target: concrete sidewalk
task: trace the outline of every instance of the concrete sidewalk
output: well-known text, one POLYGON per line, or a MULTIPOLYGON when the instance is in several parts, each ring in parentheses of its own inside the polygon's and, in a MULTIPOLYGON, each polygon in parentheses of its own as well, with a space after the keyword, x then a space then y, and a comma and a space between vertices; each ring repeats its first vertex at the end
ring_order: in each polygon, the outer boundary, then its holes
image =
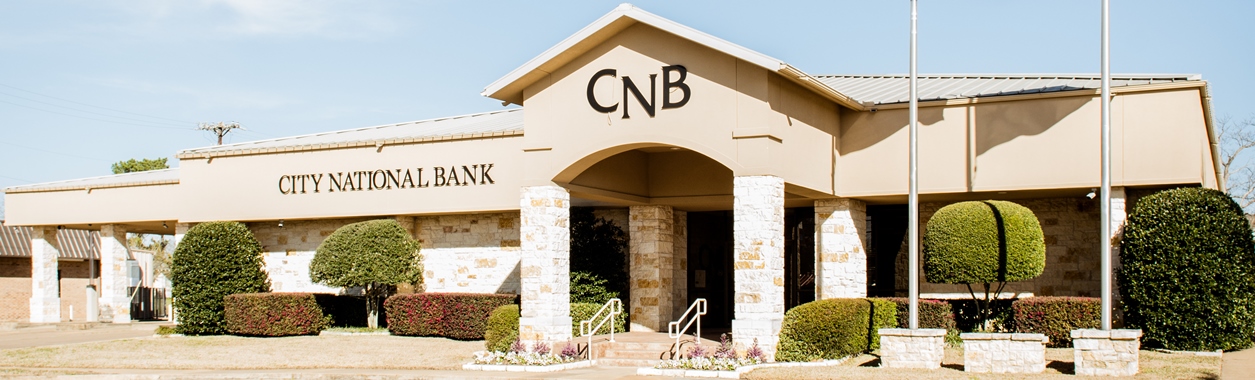
POLYGON ((151 336, 156 328, 167 322, 137 322, 128 324, 110 324, 84 325, 78 324, 68 325, 50 324, 0 331, 0 349, 24 348, 104 341, 151 336))
POLYGON ((669 378, 654 376, 648 377, 636 375, 636 368, 614 367, 593 367, 550 373, 498 372, 443 370, 382 370, 360 369, 293 369, 271 370, 159 370, 130 369, 20 368, 0 368, 0 377, 27 377, 89 379, 145 379, 154 380, 177 379, 300 379, 304 380, 349 379, 398 380, 424 379, 642 379, 658 380, 669 378))
POLYGON ((1224 353, 1221 370, 1221 380, 1244 380, 1248 379, 1255 380, 1255 348, 1249 348, 1245 350, 1224 353))

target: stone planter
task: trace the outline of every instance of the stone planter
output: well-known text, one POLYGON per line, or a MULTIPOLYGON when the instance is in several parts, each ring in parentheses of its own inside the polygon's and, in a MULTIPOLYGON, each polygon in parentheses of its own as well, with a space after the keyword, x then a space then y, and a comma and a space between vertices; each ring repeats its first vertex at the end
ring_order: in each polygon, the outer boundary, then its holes
POLYGON ((1070 331, 1073 342, 1075 370, 1076 375, 1093 376, 1131 376, 1137 374, 1139 370, 1139 355, 1141 330, 1108 330, 1083 329, 1070 331))
POLYGON ((1046 366, 1045 355, 1045 347, 1049 340, 1044 334, 1000 333, 962 333, 961 337, 963 341, 964 355, 964 371, 979 373, 1014 373, 1033 374, 1043 372, 1046 366))
POLYGON ((907 329, 894 328, 890 329, 879 329, 881 367, 890 368, 913 368, 936 369, 940 367, 944 354, 944 337, 946 333, 946 329, 907 329))

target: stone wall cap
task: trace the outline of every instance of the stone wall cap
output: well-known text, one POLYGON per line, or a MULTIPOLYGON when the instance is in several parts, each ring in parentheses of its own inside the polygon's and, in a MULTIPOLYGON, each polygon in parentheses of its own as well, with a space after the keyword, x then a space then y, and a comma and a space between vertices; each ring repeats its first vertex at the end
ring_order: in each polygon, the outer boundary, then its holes
POLYGON ((883 328, 878 330, 880 336, 894 336, 917 337, 943 337, 946 333, 946 329, 914 329, 916 330, 900 328, 883 328))
POLYGON ((1049 343, 1049 338, 1045 334, 1037 333, 1013 333, 1015 334, 1010 334, 1013 341, 1039 341, 1043 343, 1049 343))
POLYGON ((1079 329, 1077 330, 1071 330, 1070 336, 1073 338, 1110 339, 1115 340, 1133 340, 1142 337, 1142 330, 1138 329, 1121 329, 1109 330, 1087 329, 1079 329))

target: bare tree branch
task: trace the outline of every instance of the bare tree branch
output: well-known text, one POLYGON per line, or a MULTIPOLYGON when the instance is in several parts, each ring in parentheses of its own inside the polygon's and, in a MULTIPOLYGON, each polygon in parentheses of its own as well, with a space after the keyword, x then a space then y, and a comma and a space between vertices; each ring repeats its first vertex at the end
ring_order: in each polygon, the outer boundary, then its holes
POLYGON ((1225 191, 1239 203, 1244 210, 1255 204, 1255 163, 1248 157, 1241 155, 1244 151, 1255 146, 1255 114, 1241 121, 1235 121, 1227 115, 1219 117, 1215 125, 1221 149, 1221 160, 1222 172, 1226 185, 1225 191))

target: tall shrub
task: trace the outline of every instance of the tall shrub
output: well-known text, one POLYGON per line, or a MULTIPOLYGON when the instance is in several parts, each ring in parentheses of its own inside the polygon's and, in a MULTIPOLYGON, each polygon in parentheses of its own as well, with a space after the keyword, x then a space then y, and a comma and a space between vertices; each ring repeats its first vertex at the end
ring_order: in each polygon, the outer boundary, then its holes
POLYGON ((926 281, 934 283, 965 284, 978 306, 979 317, 983 322, 993 314, 990 308, 991 295, 999 294, 1007 282, 1027 280, 1039 276, 1045 268, 1045 249, 1044 236, 1037 218, 1030 209, 1012 202, 992 200, 961 202, 946 206, 937 211, 928 222, 923 238, 923 262, 926 281), (971 286, 975 284, 983 285, 981 298, 971 286))
POLYGON ((603 303, 608 300, 607 295, 614 294, 608 298, 618 297, 628 299, 629 289, 626 268, 628 236, 621 227, 603 218, 595 217, 592 208, 584 207, 571 208, 570 229, 570 250, 571 302, 584 302, 603 303), (596 283, 597 279, 604 280, 604 283, 596 283))
POLYGON ((1126 326, 1143 329, 1143 339, 1149 345, 1178 350, 1232 350, 1250 347, 1255 333, 1255 245, 1252 241, 1252 231, 1240 206, 1222 191, 1199 188, 1183 188, 1163 191, 1141 199, 1129 216, 1120 252, 1121 267, 1118 273, 1126 326))
POLYGON ((239 222, 207 222, 192 226, 176 247, 172 260, 171 276, 174 306, 177 310, 178 325, 176 329, 180 333, 193 335, 225 333, 224 318, 224 297, 232 294, 270 292, 270 285, 261 256, 262 248, 248 228, 239 222))
POLYGON ((367 301, 368 327, 378 327, 378 313, 380 300, 388 295, 396 284, 405 283, 422 284, 422 269, 419 243, 394 219, 379 219, 349 224, 339 228, 320 244, 310 265, 311 281, 335 287, 364 287, 367 301))
POLYGON ((795 307, 786 312, 782 325, 777 352, 775 357, 777 361, 812 361, 822 359, 837 359, 871 350, 879 347, 878 329, 897 327, 896 307, 893 302, 881 299, 859 299, 828 299, 815 301, 795 307))

